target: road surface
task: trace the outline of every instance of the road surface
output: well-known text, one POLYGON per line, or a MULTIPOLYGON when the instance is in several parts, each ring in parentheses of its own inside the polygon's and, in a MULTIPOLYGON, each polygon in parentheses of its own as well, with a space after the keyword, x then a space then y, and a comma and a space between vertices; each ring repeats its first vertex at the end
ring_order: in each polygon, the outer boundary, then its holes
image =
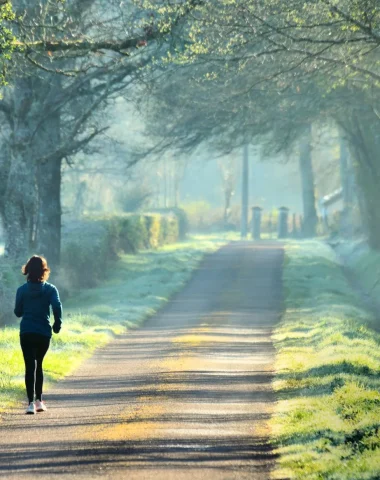
POLYGON ((239 242, 225 247, 206 258, 187 286, 157 315, 151 318, 144 327, 117 338, 99 350, 72 375, 54 386, 45 396, 48 412, 31 416, 18 409, 7 414, 0 426, 0 474, 1 478, 76 479, 144 479, 151 480, 243 479, 258 480, 269 479, 276 458, 268 442, 269 429, 268 424, 275 400, 271 385, 273 374, 274 349, 271 340, 271 331, 281 315, 282 297, 281 277, 283 250, 280 244, 239 242))

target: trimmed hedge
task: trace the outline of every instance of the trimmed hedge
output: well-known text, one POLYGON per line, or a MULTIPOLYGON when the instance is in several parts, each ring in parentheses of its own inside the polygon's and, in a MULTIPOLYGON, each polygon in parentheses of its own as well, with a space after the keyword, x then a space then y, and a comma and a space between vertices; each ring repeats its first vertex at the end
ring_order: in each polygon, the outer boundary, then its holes
POLYGON ((186 223, 182 215, 173 211, 162 213, 134 214, 125 214, 114 216, 107 216, 98 217, 90 216, 80 221, 71 223, 64 229, 63 236, 61 269, 57 282, 63 292, 69 294, 70 290, 85 287, 92 287, 96 285, 103 279, 110 262, 115 261, 120 254, 126 253, 133 254, 145 249, 153 249, 163 245, 173 243, 184 238, 186 234, 186 223))
POLYGON ((189 230, 189 226, 188 217, 184 209, 176 207, 165 209, 156 209, 151 212, 161 215, 159 216, 175 216, 177 220, 178 232, 177 234, 178 236, 177 240, 184 240, 189 230))

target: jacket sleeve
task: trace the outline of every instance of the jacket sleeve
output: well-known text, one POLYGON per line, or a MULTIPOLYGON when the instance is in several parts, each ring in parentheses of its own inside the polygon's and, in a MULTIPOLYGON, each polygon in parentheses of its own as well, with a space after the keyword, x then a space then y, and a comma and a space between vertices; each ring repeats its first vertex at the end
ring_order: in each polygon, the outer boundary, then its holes
POLYGON ((20 287, 17 291, 16 296, 14 312, 15 315, 19 318, 23 316, 23 300, 22 291, 20 287))
POLYGON ((50 298, 50 302, 52 307, 54 318, 54 322, 53 329, 55 333, 58 333, 61 327, 62 323, 62 306, 59 295, 58 291, 55 286, 54 288, 53 286, 50 298))

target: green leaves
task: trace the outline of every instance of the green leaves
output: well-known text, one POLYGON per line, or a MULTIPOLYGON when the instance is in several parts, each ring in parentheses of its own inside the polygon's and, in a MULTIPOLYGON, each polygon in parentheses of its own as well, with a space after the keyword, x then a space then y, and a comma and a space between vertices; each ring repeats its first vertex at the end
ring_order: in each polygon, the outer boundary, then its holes
POLYGON ((12 9, 12 4, 8 1, 1 1, 0 4, 0 69, 0 86, 6 84, 7 63, 11 58, 12 53, 14 49, 15 38, 10 28, 10 23, 15 19, 15 15, 12 9))

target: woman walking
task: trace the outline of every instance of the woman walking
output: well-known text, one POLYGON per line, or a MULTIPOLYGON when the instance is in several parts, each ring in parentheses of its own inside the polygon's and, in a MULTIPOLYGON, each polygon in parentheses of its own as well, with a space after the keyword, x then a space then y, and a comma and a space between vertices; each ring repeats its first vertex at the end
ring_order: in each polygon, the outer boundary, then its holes
POLYGON ((42 400, 43 386, 43 372, 42 365, 44 357, 48 350, 53 330, 57 335, 60 331, 62 322, 62 308, 58 291, 54 285, 47 283, 50 272, 46 259, 36 255, 31 257, 22 268, 22 273, 27 276, 27 282, 17 289, 14 313, 18 317, 22 317, 20 325, 20 342, 25 364, 25 382, 28 400, 27 414, 46 411, 46 406, 42 400), (50 324, 50 307, 52 307, 54 318, 53 328, 50 324))

